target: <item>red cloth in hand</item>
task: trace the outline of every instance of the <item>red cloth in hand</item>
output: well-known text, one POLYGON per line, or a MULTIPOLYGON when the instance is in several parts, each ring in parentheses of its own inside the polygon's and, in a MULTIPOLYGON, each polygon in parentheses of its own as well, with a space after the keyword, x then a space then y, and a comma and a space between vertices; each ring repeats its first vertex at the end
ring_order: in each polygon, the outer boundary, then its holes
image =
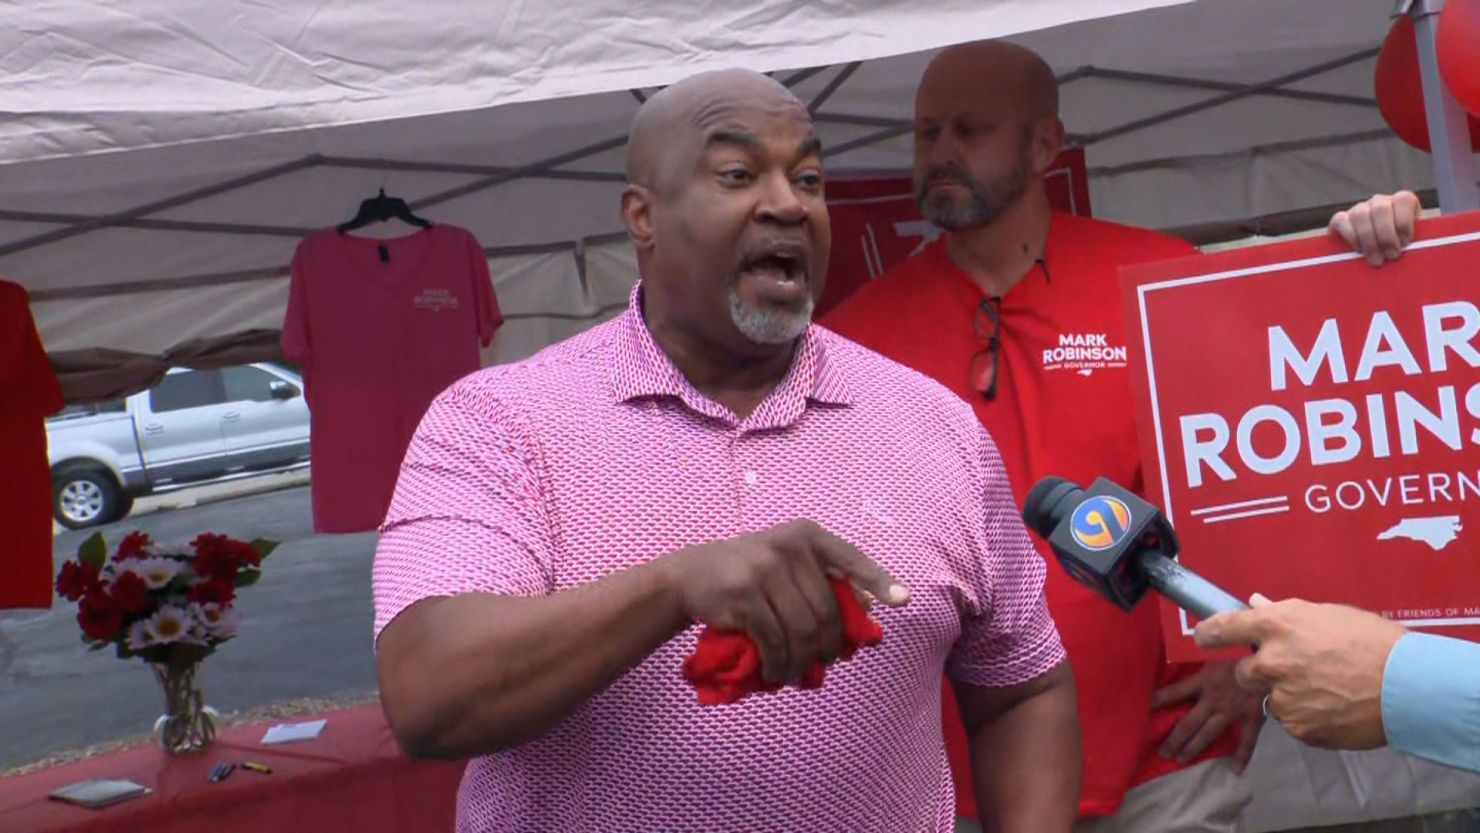
MULTIPOLYGON (((706 627, 699 636, 695 650, 683 663, 683 676, 695 687, 700 705, 733 704, 756 691, 774 691, 782 688, 781 684, 765 682, 762 676, 760 653, 751 638, 745 632, 721 631, 706 627)), ((842 627, 843 647, 839 659, 850 659, 859 647, 878 645, 882 640, 882 627, 868 615, 845 579, 829 578, 837 604, 842 627)), ((802 688, 815 689, 823 684, 827 666, 815 658, 799 683, 802 688)))

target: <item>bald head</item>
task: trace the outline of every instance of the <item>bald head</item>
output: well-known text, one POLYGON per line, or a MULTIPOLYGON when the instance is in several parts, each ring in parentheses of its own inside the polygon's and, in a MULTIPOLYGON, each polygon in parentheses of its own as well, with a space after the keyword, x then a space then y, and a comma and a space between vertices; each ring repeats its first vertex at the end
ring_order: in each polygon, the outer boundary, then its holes
POLYGON ((950 47, 940 52, 927 67, 917 94, 917 106, 921 99, 941 96, 970 95, 976 91, 993 90, 1005 93, 1021 117, 1029 121, 1058 115, 1058 85, 1051 68, 1041 57, 1027 48, 1004 41, 981 41, 950 47))
POLYGON ((1020 46, 1000 41, 985 41, 948 48, 937 55, 926 69, 915 98, 915 194, 927 219, 950 232, 991 226, 1007 213, 1019 210, 1045 213, 1049 210, 1041 176, 1052 166, 1062 147, 1064 132, 1058 117, 1057 85, 1050 68, 1036 54, 1020 46))
POLYGON ((742 108, 776 111, 794 110, 805 117, 806 107, 782 84, 763 74, 747 70, 733 69, 703 73, 687 78, 656 93, 640 107, 632 123, 627 147, 626 175, 630 183, 656 190, 662 189, 669 181, 668 176, 678 164, 692 159, 692 152, 700 147, 700 139, 709 130, 742 108))

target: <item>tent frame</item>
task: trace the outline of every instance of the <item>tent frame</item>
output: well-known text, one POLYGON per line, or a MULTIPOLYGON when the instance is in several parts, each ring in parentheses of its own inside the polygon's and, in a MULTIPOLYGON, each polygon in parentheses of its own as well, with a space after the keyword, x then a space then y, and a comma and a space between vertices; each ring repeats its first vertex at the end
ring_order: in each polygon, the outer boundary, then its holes
MULTIPOLYGON (((316 154, 101 216, 0 209, 0 219, 58 225, 55 229, 0 245, 0 257, 102 229, 118 227, 187 232, 276 236, 300 238, 319 229, 247 223, 158 219, 150 215, 317 167, 466 174, 476 177, 467 183, 414 200, 409 206, 417 211, 524 178, 603 182, 625 182, 621 172, 569 169, 567 165, 626 145, 623 134, 513 168, 399 159, 347 157, 316 154)), ((1061 85, 1087 78, 1210 91, 1217 95, 1093 133, 1068 135, 1068 142, 1084 147, 1182 118, 1250 96, 1266 96, 1339 105, 1376 108, 1375 99, 1287 88, 1292 84, 1375 56, 1379 49, 1371 48, 1264 81, 1246 84, 1083 66, 1059 76, 1061 85)), ((1444 0, 1397 0, 1394 15, 1410 14, 1415 20, 1425 101, 1432 142, 1439 206, 1446 212, 1480 208, 1480 190, 1477 186, 1464 113, 1439 78, 1433 32, 1444 0)), ((914 129, 908 120, 826 111, 820 109, 862 65, 857 61, 842 65, 806 106, 817 122, 879 129, 826 149, 830 157, 890 140, 914 129)), ((33 292, 34 301, 103 296, 276 278, 287 274, 282 265, 248 270, 33 292)), ((618 241, 626 235, 615 233, 576 241, 485 249, 489 257, 574 250, 579 260, 586 245, 618 241)), ((1277 144, 1236 152, 1241 155, 1374 140, 1386 134, 1383 130, 1277 144)), ((1090 169, 1093 176, 1186 163, 1186 157, 1142 161, 1131 166, 1090 169)), ((790 87, 834 67, 815 67, 796 71, 781 80, 790 87)), ((629 92, 638 103, 645 102, 649 93, 634 89, 629 92)))

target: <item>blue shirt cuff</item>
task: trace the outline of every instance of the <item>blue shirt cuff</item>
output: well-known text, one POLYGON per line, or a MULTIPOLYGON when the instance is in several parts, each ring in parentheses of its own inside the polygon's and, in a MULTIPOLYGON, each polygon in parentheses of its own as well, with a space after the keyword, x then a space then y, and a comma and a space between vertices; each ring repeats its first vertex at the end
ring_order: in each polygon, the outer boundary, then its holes
POLYGON ((1480 771, 1480 644, 1427 634, 1409 633, 1399 640, 1387 659, 1382 685, 1381 708, 1384 729, 1389 745, 1401 751, 1454 767, 1480 771))

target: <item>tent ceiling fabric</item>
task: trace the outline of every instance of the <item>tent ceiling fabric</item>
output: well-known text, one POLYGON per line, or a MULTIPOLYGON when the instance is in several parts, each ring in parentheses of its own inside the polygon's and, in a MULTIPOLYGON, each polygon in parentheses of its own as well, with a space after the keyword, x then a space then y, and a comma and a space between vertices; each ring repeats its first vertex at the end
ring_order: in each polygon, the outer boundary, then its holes
POLYGON ((140 3, 64 2, 13 4, 0 11, 0 96, 9 112, 0 125, 0 176, 9 199, 0 209, 0 274, 27 286, 49 351, 104 348, 162 355, 180 345, 278 325, 285 300, 283 268, 302 233, 340 221, 379 186, 412 201, 426 217, 467 227, 489 248, 502 304, 517 320, 496 341, 491 361, 521 356, 610 306, 612 288, 634 279, 616 211, 623 137, 643 91, 704 69, 738 65, 773 72, 809 102, 825 94, 817 115, 832 171, 907 168, 913 89, 934 48, 959 41, 1004 35, 1040 51, 1062 76, 1065 123, 1086 143, 1096 215, 1157 228, 1236 228, 1260 217, 1352 201, 1376 191, 1432 185, 1429 159, 1390 137, 1371 99, 1373 56, 1387 29, 1392 0, 1206 0, 1182 4, 1141 0, 960 0, 706 3, 621 4, 584 0, 577 15, 565 4, 331 3, 176 4, 154 0, 140 3), (1292 79, 1288 84, 1243 97, 1239 88, 1292 79), (239 186, 200 198, 180 199, 234 180, 239 186), (581 259, 571 256, 578 239, 592 242, 581 259), (76 232, 119 215, 125 223, 76 232))

